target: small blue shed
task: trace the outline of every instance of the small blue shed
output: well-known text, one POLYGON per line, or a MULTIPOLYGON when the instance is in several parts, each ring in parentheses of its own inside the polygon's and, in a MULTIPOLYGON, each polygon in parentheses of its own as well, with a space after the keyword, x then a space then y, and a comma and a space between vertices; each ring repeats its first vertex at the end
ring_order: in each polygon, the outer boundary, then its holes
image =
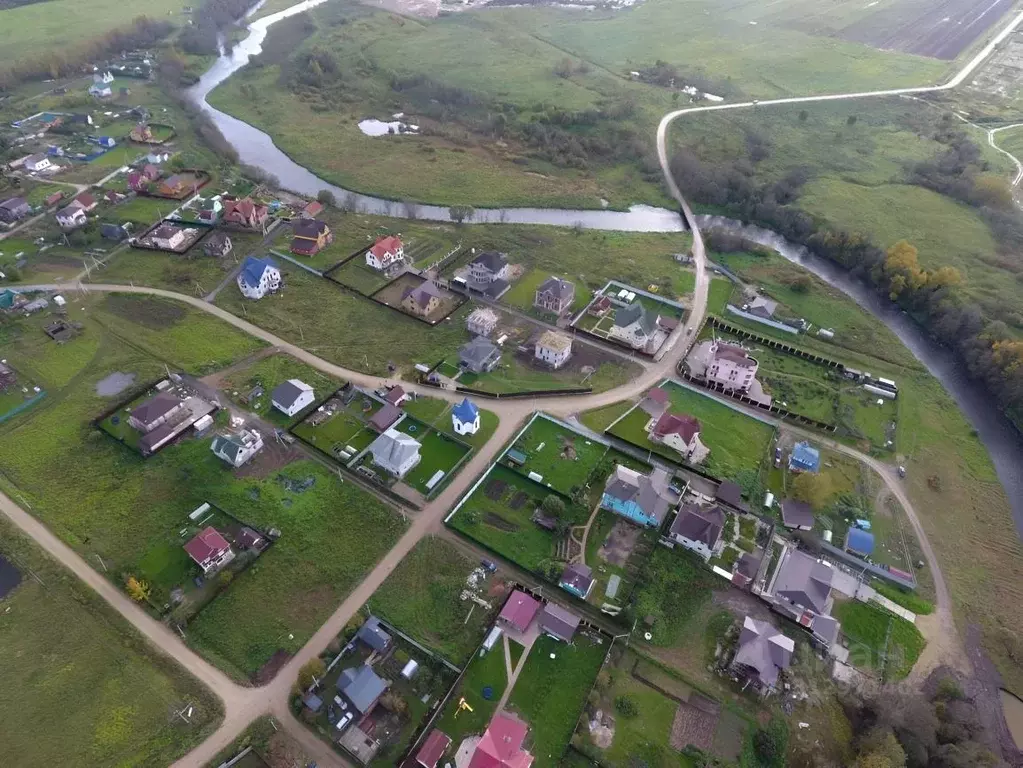
POLYGON ((819 471, 820 463, 820 451, 804 441, 795 444, 790 455, 788 465, 790 470, 795 471, 802 471, 815 473, 819 471))
POLYGON ((849 552, 853 554, 864 558, 870 556, 874 550, 874 537, 871 533, 858 528, 850 528, 847 535, 845 548, 849 552))

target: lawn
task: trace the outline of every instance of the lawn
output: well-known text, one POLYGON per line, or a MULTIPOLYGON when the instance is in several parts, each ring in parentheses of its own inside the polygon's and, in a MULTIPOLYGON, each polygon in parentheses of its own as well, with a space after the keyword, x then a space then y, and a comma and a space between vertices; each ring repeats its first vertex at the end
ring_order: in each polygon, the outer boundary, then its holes
POLYGON ((903 607, 919 615, 927 615, 934 612, 934 604, 914 593, 906 592, 895 586, 880 581, 872 585, 876 592, 903 607))
POLYGON ((724 312, 725 304, 728 302, 734 287, 731 281, 727 279, 716 277, 712 279, 708 292, 707 311, 709 314, 721 316, 724 312))
POLYGON ((520 469, 524 473, 534 472, 543 477, 542 483, 565 495, 571 495, 590 481, 600 485, 610 472, 610 460, 620 454, 602 443, 591 440, 541 415, 536 417, 516 441, 514 447, 526 455, 527 459, 520 469), (607 471, 596 477, 592 476, 604 462, 607 471))
POLYGON ((428 424, 436 430, 465 442, 477 449, 485 445, 496 429, 499 423, 499 418, 494 412, 479 408, 480 420, 480 429, 473 435, 456 435, 453 429, 450 412, 453 404, 443 400, 424 396, 420 396, 403 404, 404 412, 428 424))
POLYGON ((582 413, 579 418, 584 425, 598 433, 602 433, 615 421, 625 414, 635 404, 629 401, 622 401, 582 413))
POLYGON ((267 356, 239 368, 234 368, 221 377, 221 388, 228 392, 230 396, 247 410, 254 412, 263 418, 283 427, 300 417, 289 417, 272 406, 271 393, 279 384, 295 378, 313 387, 315 394, 314 403, 319 402, 344 384, 287 354, 280 353, 267 356), (242 399, 257 385, 263 387, 265 394, 251 402, 243 403, 242 399))
POLYGON ((0 666, 0 716, 3 722, 4 752, 10 763, 30 768, 56 765, 85 768, 100 765, 167 766, 212 732, 222 716, 220 701, 172 661, 156 651, 127 622, 94 593, 48 557, 5 519, 0 520, 0 553, 17 564, 22 573, 21 585, 3 600, 4 619, 0 624, 0 654, 11 662, 0 666), (59 712, 63 721, 59 732, 40 739, 38 727, 59 712), (189 725, 171 715, 188 704, 195 705, 189 725))
POLYGON ((924 647, 926 642, 914 624, 900 618, 877 606, 849 600, 835 604, 832 614, 842 623, 842 631, 850 643, 850 659, 854 664, 878 671, 886 681, 901 680, 908 675, 924 647))
POLYGON ((292 432, 317 447, 325 453, 335 456, 350 446, 357 452, 369 446, 376 438, 378 433, 365 426, 364 422, 346 411, 340 410, 326 421, 315 426, 303 421, 293 427, 292 432))
POLYGON ((430 536, 420 541, 368 601, 369 610, 458 666, 463 666, 480 643, 494 614, 460 598, 470 572, 479 565, 479 561, 466 557, 456 546, 437 536, 430 536))
POLYGON ((436 431, 414 418, 406 417, 397 425, 396 429, 410 435, 421 443, 420 455, 422 460, 402 479, 405 483, 418 490, 425 495, 429 495, 451 476, 451 471, 471 452, 471 448, 455 438, 436 431), (431 488, 426 487, 437 472, 443 472, 443 478, 431 488))
MULTIPOLYGON (((553 274, 545 269, 531 269, 515 281, 510 289, 501 298, 501 302, 538 315, 550 318, 554 313, 545 312, 534 308, 535 294, 540 285, 550 277, 557 276, 571 282, 573 278, 571 274, 553 274)), ((576 286, 575 298, 567 313, 574 313, 580 310, 588 304, 592 296, 589 290, 576 286)))
POLYGON ((698 559, 681 550, 672 550, 657 546, 643 567, 641 582, 635 593, 635 601, 632 609, 636 617, 652 616, 656 620, 650 631, 653 636, 651 642, 659 646, 676 646, 683 640, 689 624, 693 618, 710 599, 712 589, 721 584, 721 580, 709 572, 698 559))
POLYGON ((593 683, 604 661, 609 640, 605 635, 600 645, 585 635, 577 634, 572 644, 566 645, 546 635, 539 637, 532 646, 508 702, 509 707, 520 714, 530 727, 536 766, 557 766, 568 745, 593 683))
POLYGON ((482 734, 490 720, 507 683, 506 660, 502 642, 491 651, 482 656, 476 655, 470 660, 456 690, 452 693, 441 715, 434 723, 434 727, 451 737, 453 744, 459 744, 464 737, 475 734, 482 734), (459 703, 462 698, 472 710, 460 709, 459 703), (484 691, 489 688, 489 696, 485 698, 484 691))
POLYGON ((477 489, 464 502, 448 523, 451 527, 529 571, 535 571, 541 563, 553 555, 554 541, 552 534, 531 522, 532 513, 549 493, 548 489, 503 466, 494 466, 477 489))
MULTIPOLYGON (((756 420, 709 397, 669 381, 661 385, 669 394, 673 412, 692 415, 701 422, 701 440, 711 451, 703 467, 713 475, 725 479, 735 479, 745 471, 757 472, 767 456, 774 434, 774 428, 756 420)), ((611 434, 677 461, 680 455, 670 449, 651 443, 643 429, 650 417, 638 408, 612 428, 611 434)))
MULTIPOLYGON (((298 461, 267 475, 239 478, 211 453, 207 440, 190 440, 170 446, 146 461, 91 428, 87 422, 113 402, 95 393, 95 383, 113 372, 132 372, 140 383, 164 375, 164 363, 146 352, 158 335, 171 366, 197 371, 219 359, 224 365, 258 347, 255 342, 211 318, 184 311, 172 321, 148 305, 132 305, 151 326, 162 316, 165 326, 161 332, 110 314, 109 299, 89 299, 84 336, 59 348, 72 352, 77 344, 96 343, 93 357, 75 356, 80 368, 56 371, 68 384, 51 392, 46 408, 34 409, 0 433, 0 463, 5 491, 24 501, 47 526, 90 561, 102 561, 118 585, 125 574, 154 575, 154 600, 165 587, 165 569, 176 570, 181 566, 179 532, 189 512, 207 500, 262 528, 278 527, 283 535, 255 566, 239 576, 186 630, 189 641, 235 677, 244 678, 256 671, 277 648, 296 651, 400 534, 405 524, 384 505, 314 461, 298 461), (282 482, 282 477, 314 480, 305 492, 288 491, 282 482)), ((12 349, 30 348, 39 332, 11 338, 12 349)))
MULTIPOLYGON (((493 394, 501 394, 536 391, 541 392, 555 392, 561 390, 579 388, 591 388, 595 393, 620 386, 633 378, 637 369, 634 364, 614 358, 601 363, 594 374, 585 375, 570 362, 557 371, 538 367, 526 362, 512 350, 506 350, 496 368, 489 372, 480 374, 465 372, 457 379, 458 385, 493 394)), ((447 360, 452 364, 458 364, 457 349, 447 360)))

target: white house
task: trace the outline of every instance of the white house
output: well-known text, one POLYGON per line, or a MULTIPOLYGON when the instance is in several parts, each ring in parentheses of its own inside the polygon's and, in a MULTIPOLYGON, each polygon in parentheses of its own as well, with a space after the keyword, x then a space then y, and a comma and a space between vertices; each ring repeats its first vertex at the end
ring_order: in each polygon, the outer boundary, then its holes
POLYGON ((679 511, 669 530, 669 537, 675 542, 698 555, 705 561, 721 552, 721 538, 726 517, 719 507, 702 508, 696 505, 687 503, 679 511))
POLYGON ((489 337, 493 332, 498 324, 499 318, 498 314, 494 310, 487 307, 481 307, 476 309, 468 316, 466 321, 467 329, 473 335, 489 337))
POLYGON ((51 169, 53 166, 49 158, 44 154, 36 154, 28 157, 24 162, 24 166, 27 171, 36 172, 51 169))
POLYGON ((553 331, 545 331, 535 343, 535 358, 547 364, 556 369, 562 367, 571 355, 572 340, 569 336, 553 331))
POLYGON ((375 439, 369 449, 373 457, 374 463, 390 474, 401 479, 418 464, 421 459, 420 452, 420 443, 410 436, 394 429, 389 428, 375 439))
POLYGON ((214 454, 232 466, 237 468, 243 465, 263 447, 263 441, 259 432, 254 430, 243 430, 234 435, 222 436, 215 437, 211 444, 211 449, 214 454))
POLYGON ((687 414, 679 415, 665 411, 658 417, 649 421, 646 428, 651 441, 661 443, 677 451, 692 464, 699 464, 708 456, 709 450, 700 439, 701 426, 698 420, 687 414))
POLYGON ((245 259, 237 279, 238 286, 244 296, 251 299, 261 299, 268 293, 273 293, 281 288, 281 274, 278 267, 274 261, 268 258, 261 259, 250 255, 245 259))
POLYGON ((171 224, 163 224, 151 233, 150 238, 155 246, 168 250, 176 250, 184 243, 185 237, 185 230, 171 224))
POLYGON ((757 360, 749 356, 745 350, 737 345, 715 342, 711 348, 712 358, 706 373, 706 378, 713 383, 721 385, 726 391, 734 391, 747 392, 752 385, 758 368, 757 360))
POLYGON ((637 350, 645 349, 651 341, 657 327, 657 315, 649 311, 639 301, 627 306, 616 310, 613 324, 609 332, 609 338, 623 343, 637 350))
POLYGON ((94 83, 108 84, 114 82, 114 77, 110 71, 105 71, 101 73, 94 73, 93 78, 94 83))
POLYGON ((213 526, 208 526, 187 543, 183 547, 190 557, 202 570, 205 575, 209 575, 233 560, 235 555, 228 541, 213 526))
POLYGON ((366 264, 373 269, 380 270, 388 269, 391 265, 403 259, 404 255, 403 243, 397 236, 380 237, 366 253, 366 264))
POLYGON ((455 433, 459 435, 469 435, 476 434, 480 427, 480 416, 478 408, 466 398, 452 409, 452 423, 455 433))
POLYGON ((98 98, 110 97, 112 94, 112 88, 108 85, 95 83, 89 87, 88 92, 91 95, 98 98))
POLYGON ((87 216, 84 209, 76 203, 72 204, 58 211, 55 215, 56 220, 59 226, 64 230, 71 230, 83 226, 87 223, 87 216))
POLYGON ((290 417, 295 415, 313 403, 315 396, 314 388, 297 379, 291 379, 277 386, 271 394, 272 405, 278 410, 290 417))
POLYGON ((486 286, 498 280, 507 279, 510 267, 505 254, 492 251, 486 251, 477 255, 468 266, 470 280, 477 286, 486 286))

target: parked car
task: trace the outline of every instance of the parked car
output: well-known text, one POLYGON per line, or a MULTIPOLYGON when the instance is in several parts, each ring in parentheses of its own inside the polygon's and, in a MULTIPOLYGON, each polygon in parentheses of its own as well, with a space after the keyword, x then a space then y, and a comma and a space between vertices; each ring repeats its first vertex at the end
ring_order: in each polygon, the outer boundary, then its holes
POLYGON ((339 719, 336 725, 336 730, 341 731, 352 721, 354 716, 352 711, 348 711, 343 717, 339 719))
POLYGON ((497 569, 497 565, 491 561, 486 559, 481 560, 481 565, 484 569, 490 573, 495 573, 497 569))

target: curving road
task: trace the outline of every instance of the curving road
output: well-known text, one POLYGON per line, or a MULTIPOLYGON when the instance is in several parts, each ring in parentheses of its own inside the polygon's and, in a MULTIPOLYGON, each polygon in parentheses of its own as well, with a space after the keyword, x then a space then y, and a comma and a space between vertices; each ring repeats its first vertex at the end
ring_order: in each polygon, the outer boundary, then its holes
MULTIPOLYGON (((517 401, 495 401, 487 405, 502 418, 494 436, 473 458, 441 495, 415 515, 407 532, 268 685, 254 689, 237 684, 187 647, 162 624, 147 615, 44 526, 7 497, 0 493, 0 511, 93 589, 160 649, 206 684, 223 702, 226 717, 216 732, 175 764, 175 768, 200 768, 233 741, 253 719, 271 712, 320 766, 343 766, 342 758, 292 716, 288 707, 291 684, 302 664, 319 654, 422 537, 439 528, 443 517, 471 482, 482 472, 532 409, 532 403, 517 401)), ((691 210, 671 173, 667 150, 667 130, 673 121, 685 114, 755 107, 925 93, 951 89, 962 83, 1023 20, 1021 11, 956 75, 943 85, 768 100, 686 108, 664 115, 657 128, 657 150, 665 181, 692 230, 696 284, 689 319, 670 338, 660 358, 629 383, 608 392, 545 400, 545 410, 560 416, 634 397, 674 372, 675 364, 685 354, 705 316, 709 284, 704 243, 691 210)), ((930 628, 951 642, 933 645, 935 652, 918 666, 929 669, 939 663, 963 661, 962 645, 952 619, 951 602, 939 566, 916 512, 891 467, 838 442, 824 441, 831 448, 860 460, 875 470, 902 505, 918 537, 935 582, 937 627, 930 628)), ((160 289, 120 285, 90 284, 81 286, 84 291, 140 293, 180 301, 215 316, 326 373, 364 386, 377 387, 387 380, 340 367, 201 299, 160 289)), ((408 385, 412 389, 451 401, 459 398, 452 392, 408 385)), ((67 290, 67 283, 35 286, 40 289, 67 290)), ((1023 168, 1014 157, 1018 171, 1014 185, 1023 177, 1023 168)), ((787 424, 786 429, 803 432, 787 424)))

